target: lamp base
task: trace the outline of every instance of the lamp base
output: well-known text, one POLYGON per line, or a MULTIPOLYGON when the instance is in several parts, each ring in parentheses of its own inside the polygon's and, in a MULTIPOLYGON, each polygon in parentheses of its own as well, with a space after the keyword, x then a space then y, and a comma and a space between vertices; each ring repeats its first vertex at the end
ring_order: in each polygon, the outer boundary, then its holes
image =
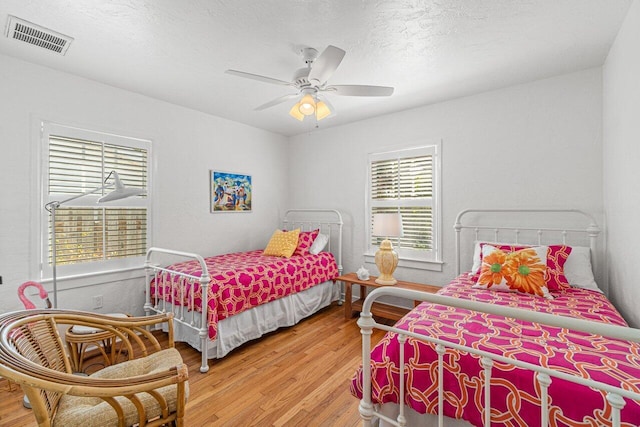
POLYGON ((383 285, 395 285, 397 281, 392 275, 398 264, 398 255, 393 249, 392 243, 388 239, 384 239, 375 255, 375 263, 381 275, 374 281, 378 284, 383 285))
POLYGON ((375 278, 375 283, 382 285, 393 285, 397 284, 397 280, 395 278, 391 277, 391 280, 383 280, 380 275, 376 280, 375 278))

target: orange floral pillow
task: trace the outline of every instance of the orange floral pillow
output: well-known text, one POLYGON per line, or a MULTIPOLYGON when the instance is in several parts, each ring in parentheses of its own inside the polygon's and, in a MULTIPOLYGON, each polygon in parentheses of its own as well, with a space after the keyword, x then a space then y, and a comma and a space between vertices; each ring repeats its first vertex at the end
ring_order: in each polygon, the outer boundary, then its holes
MULTIPOLYGON (((564 245, 549 245, 547 256, 546 285, 549 291, 556 291, 563 288, 568 288, 570 284, 564 273, 564 266, 569 256, 572 252, 572 247, 564 245)), ((486 242, 477 242, 474 251, 474 267, 471 268, 474 275, 474 281, 478 278, 482 261, 482 247, 488 244, 493 246, 506 252, 511 252, 527 248, 533 247, 534 245, 507 244, 486 242)))
POLYGON ((505 251, 490 245, 483 245, 482 250, 482 263, 479 276, 475 288, 489 289, 499 291, 520 292, 540 296, 549 299, 553 299, 548 290, 545 279, 547 267, 547 255, 548 247, 544 246, 526 248, 511 252, 505 251))

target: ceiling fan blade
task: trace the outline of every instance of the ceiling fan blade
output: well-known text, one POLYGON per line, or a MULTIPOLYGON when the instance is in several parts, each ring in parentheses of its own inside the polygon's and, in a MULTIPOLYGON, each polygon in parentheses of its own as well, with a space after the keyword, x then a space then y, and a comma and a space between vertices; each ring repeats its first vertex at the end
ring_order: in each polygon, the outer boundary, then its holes
POLYGON ((295 86, 290 82, 264 76, 236 70, 228 69, 225 73, 241 77, 250 79, 278 85, 295 86))
POLYGON ((284 102, 288 100, 296 98, 300 96, 299 94, 288 94, 283 96, 282 96, 275 99, 271 101, 257 107, 253 110, 260 111, 266 109, 284 102))
POLYGON ((312 64, 311 70, 308 76, 308 81, 313 84, 320 85, 327 81, 335 71, 340 64, 346 52, 341 49, 331 45, 329 45, 318 57, 312 64))
POLYGON ((362 85, 331 85, 324 89, 337 95, 350 96, 388 96, 392 95, 394 91, 393 87, 363 85, 362 85))

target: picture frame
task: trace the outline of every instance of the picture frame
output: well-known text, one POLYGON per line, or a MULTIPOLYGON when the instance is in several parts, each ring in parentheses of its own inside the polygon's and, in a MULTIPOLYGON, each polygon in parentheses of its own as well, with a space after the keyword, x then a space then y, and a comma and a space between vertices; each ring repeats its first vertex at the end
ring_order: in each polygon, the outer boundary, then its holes
POLYGON ((252 179, 251 175, 214 170, 209 170, 210 192, 210 209, 211 213, 224 212, 252 212, 252 179))

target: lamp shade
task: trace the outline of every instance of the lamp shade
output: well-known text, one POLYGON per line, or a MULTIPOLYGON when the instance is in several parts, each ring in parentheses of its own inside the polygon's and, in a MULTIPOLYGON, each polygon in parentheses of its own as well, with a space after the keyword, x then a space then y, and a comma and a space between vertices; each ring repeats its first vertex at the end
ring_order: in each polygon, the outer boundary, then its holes
POLYGON ((115 186, 114 190, 99 199, 97 203, 102 203, 117 200, 134 196, 140 195, 144 193, 144 189, 134 188, 126 188, 121 181, 117 172, 112 170, 111 174, 114 176, 115 186))
POLYGON ((331 114, 331 110, 330 109, 326 103, 322 101, 318 101, 316 104, 316 118, 317 120, 321 120, 325 118, 331 114))
POLYGON ((402 217, 400 213, 377 213, 373 215, 373 228, 372 233, 374 236, 391 237, 399 237, 403 236, 403 232, 402 217))
POLYGON ((299 103, 299 112, 306 116, 308 116, 314 114, 315 110, 315 102, 313 98, 310 94, 305 94, 299 103))
POLYGON ((303 121, 305 117, 306 116, 302 114, 299 109, 300 107, 300 102, 299 102, 295 104, 294 105, 289 112, 290 115, 296 119, 300 121, 303 121))

